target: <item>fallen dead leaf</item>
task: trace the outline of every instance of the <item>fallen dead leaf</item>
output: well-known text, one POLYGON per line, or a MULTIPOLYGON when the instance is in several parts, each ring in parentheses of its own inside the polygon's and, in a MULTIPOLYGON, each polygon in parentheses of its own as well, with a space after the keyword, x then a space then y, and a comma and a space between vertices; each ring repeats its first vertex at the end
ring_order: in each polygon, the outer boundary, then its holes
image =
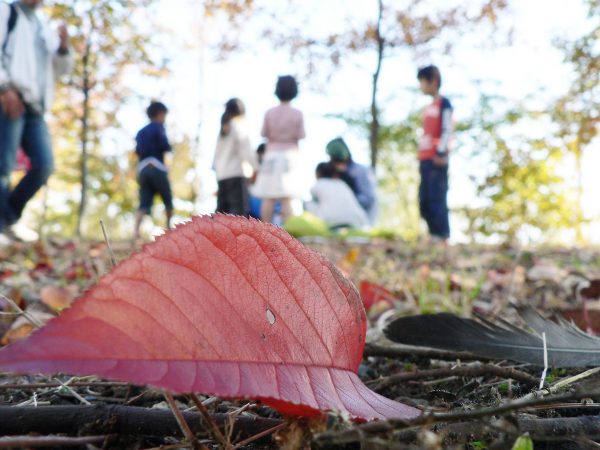
POLYGON ((41 290, 40 295, 41 301, 55 311, 59 312, 71 305, 75 298, 75 294, 72 289, 54 286, 46 286, 41 290))

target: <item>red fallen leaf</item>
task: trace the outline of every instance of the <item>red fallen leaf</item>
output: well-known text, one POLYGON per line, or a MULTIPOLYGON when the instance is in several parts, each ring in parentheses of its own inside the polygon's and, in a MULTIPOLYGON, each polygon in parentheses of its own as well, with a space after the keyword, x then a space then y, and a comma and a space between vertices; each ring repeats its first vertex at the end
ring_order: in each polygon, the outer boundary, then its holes
POLYGON ((381 286, 371 282, 364 280, 360 282, 360 291, 361 297, 363 301, 364 306, 367 311, 375 304, 381 302, 385 302, 390 305, 393 305, 393 303, 396 298, 392 292, 381 286))
POLYGON ((598 335, 600 331, 600 310, 596 309, 579 307, 580 308, 564 309, 557 312, 568 321, 572 321, 579 328, 586 331, 589 334, 598 335))
POLYGON ((4 281, 11 278, 15 273, 14 271, 7 269, 5 270, 0 270, 0 281, 4 281))
POLYGON ((589 281, 590 285, 588 287, 581 289, 581 296, 587 299, 596 299, 600 298, 600 279, 594 279, 589 281))
POLYGON ((52 264, 47 261, 40 261, 42 262, 38 262, 32 270, 31 273, 32 278, 37 279, 38 279, 42 276, 47 275, 53 271, 53 269, 52 264))
POLYGON ((290 415, 314 415, 323 410, 338 410, 360 420, 413 417, 421 414, 418 410, 385 398, 369 390, 356 375, 365 343, 366 323, 365 312, 356 290, 329 262, 291 237, 281 229, 252 220, 229 216, 201 216, 162 237, 122 263, 61 315, 23 341, 17 342, 0 351, 0 371, 35 372, 66 372, 78 375, 95 375, 165 388, 177 392, 199 392, 231 398, 254 398, 290 415))
POLYGON ((41 324, 44 324, 54 317, 52 314, 41 311, 33 310, 29 310, 28 313, 29 318, 20 315, 10 326, 0 339, 0 345, 5 345, 26 338, 34 330, 34 326, 30 321, 30 318, 41 324))

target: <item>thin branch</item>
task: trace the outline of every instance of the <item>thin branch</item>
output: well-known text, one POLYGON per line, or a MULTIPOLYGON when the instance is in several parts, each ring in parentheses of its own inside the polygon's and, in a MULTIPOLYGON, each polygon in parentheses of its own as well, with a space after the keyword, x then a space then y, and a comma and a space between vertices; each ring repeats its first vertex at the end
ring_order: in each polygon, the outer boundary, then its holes
POLYGON ((364 350, 363 357, 369 357, 373 356, 394 358, 411 357, 417 357, 434 359, 447 360, 476 361, 486 360, 486 358, 479 357, 467 352, 456 352, 440 350, 422 347, 405 346, 397 345, 384 345, 373 343, 367 343, 364 350))
POLYGON ((41 437, 23 436, 0 437, 0 448, 27 448, 50 447, 79 447, 88 444, 101 444, 111 437, 110 435, 101 435, 97 436, 73 437, 45 436, 41 437))
MULTIPOLYGON (((34 383, 22 384, 18 383, 0 384, 0 390, 17 389, 21 390, 32 389, 54 388, 63 386, 63 383, 57 382, 49 382, 47 383, 34 383)), ((129 386, 131 383, 121 382, 101 382, 98 381, 94 382, 74 382, 69 384, 69 386, 74 387, 108 387, 129 386)))
POLYGON ((269 429, 263 431, 257 434, 239 442, 235 445, 234 449, 236 450, 253 442, 263 437, 271 434, 288 425, 284 422, 277 425, 269 429))
POLYGON ((488 375, 513 379, 531 385, 535 385, 539 382, 537 378, 525 372, 509 367, 503 367, 490 364, 476 364, 476 365, 417 371, 401 373, 378 379, 368 381, 366 385, 376 385, 372 388, 377 390, 405 381, 452 376, 463 377, 476 377, 488 375))
POLYGON ((0 299, 1 299, 7 302, 16 310, 18 314, 24 316, 35 328, 39 328, 44 325, 36 318, 28 312, 22 309, 11 299, 1 294, 0 295, 0 299))
MULTIPOLYGON (((70 433, 78 429, 85 429, 94 434, 103 434, 107 431, 121 435, 146 436, 178 436, 182 433, 172 412, 165 410, 117 405, 95 405, 91 406, 79 405, 54 405, 50 406, 26 407, 0 406, 0 435, 22 435, 32 433, 43 435, 70 433)), ((281 420, 242 415, 234 420, 234 433, 244 439, 255 435, 280 424, 281 420)), ((182 414, 194 433, 205 432, 205 427, 201 425, 201 415, 195 411, 182 414)), ((210 415, 218 426, 223 427, 232 417, 228 414, 220 413, 210 415)))
POLYGON ((205 405, 200 401, 196 395, 192 393, 190 397, 196 406, 196 407, 201 414, 204 420, 209 426, 211 430, 213 436, 219 443, 224 449, 228 450, 232 449, 231 443, 226 439, 219 428, 211 417, 205 405))
POLYGON ((448 412, 444 413, 426 412, 416 418, 407 420, 396 419, 387 421, 375 422, 359 425, 352 429, 341 432, 326 432, 316 437, 318 441, 326 441, 334 439, 338 442, 354 442, 363 438, 366 433, 378 433, 389 432, 406 428, 444 422, 454 422, 500 415, 519 410, 523 410, 532 407, 566 401, 579 400, 600 395, 600 389, 584 392, 580 391, 534 399, 520 399, 502 404, 498 406, 488 407, 465 411, 448 412))
POLYGON ((111 261, 113 269, 117 264, 108 236, 104 223, 102 219, 100 219, 100 223, 104 238, 105 242, 106 242, 111 261))
POLYGON ((168 392, 164 390, 164 396, 172 411, 184 435, 190 443, 194 449, 199 450, 208 450, 208 448, 200 443, 196 438, 194 434, 187 423, 177 405, 172 395, 168 392))

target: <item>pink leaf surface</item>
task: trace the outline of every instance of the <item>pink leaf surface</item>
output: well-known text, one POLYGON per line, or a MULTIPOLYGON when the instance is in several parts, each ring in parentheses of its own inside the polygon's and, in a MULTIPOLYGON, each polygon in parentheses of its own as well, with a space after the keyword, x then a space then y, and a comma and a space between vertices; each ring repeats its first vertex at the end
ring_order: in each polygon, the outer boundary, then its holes
POLYGON ((329 262, 276 227, 241 218, 218 215, 198 217, 162 237, 122 263, 58 317, 26 339, 0 350, 0 370, 15 372, 65 372, 78 375, 94 375, 160 387, 176 392, 198 392, 230 398, 254 398, 274 407, 284 414, 313 415, 326 410, 342 411, 359 420, 415 417, 420 411, 376 394, 363 385, 356 374, 365 344, 366 322, 364 309, 356 289, 329 262))

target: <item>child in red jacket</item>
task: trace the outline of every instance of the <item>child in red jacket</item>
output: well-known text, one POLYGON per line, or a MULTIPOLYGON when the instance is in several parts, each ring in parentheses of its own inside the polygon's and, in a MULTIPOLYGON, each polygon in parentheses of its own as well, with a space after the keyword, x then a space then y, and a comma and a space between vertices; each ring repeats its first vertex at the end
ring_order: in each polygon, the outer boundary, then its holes
POLYGON ((421 182, 419 190, 419 201, 421 215, 427 223, 431 235, 434 239, 445 241, 449 238, 450 233, 447 201, 448 179, 449 143, 452 132, 452 107, 448 99, 440 95, 441 79, 440 70, 435 66, 431 65, 419 69, 417 76, 422 93, 433 97, 433 103, 425 108, 423 112, 423 133, 419 145, 419 154, 421 182))

